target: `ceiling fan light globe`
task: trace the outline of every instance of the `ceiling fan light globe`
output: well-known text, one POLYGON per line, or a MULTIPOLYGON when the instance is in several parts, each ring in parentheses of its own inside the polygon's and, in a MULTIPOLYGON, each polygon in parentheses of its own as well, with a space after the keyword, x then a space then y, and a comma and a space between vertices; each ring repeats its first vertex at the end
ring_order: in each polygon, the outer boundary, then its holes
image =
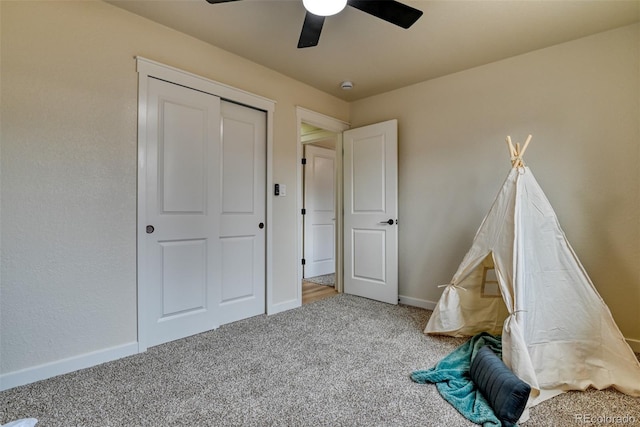
POLYGON ((344 9, 347 3, 347 0, 303 0, 303 4, 306 10, 311 13, 318 16, 329 16, 334 15, 338 13, 344 9))

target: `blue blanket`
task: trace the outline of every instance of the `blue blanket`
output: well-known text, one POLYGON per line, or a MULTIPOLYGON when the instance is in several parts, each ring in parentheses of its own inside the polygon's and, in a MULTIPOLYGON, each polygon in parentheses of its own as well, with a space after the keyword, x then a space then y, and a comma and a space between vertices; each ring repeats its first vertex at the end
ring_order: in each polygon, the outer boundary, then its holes
POLYGON ((471 379, 469 372, 471 363, 478 349, 487 344, 500 358, 502 353, 501 337, 484 332, 473 337, 439 362, 431 369, 415 371, 410 375, 412 380, 419 383, 435 383, 438 390, 442 397, 455 407, 461 414, 474 423, 483 425, 485 427, 500 427, 502 424, 496 416, 488 403, 471 379))

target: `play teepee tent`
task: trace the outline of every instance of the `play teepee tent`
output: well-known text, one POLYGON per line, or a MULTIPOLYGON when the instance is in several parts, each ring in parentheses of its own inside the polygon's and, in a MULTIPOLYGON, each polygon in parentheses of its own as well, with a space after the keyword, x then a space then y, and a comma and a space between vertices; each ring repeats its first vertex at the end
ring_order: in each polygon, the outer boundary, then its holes
POLYGON ((570 245, 549 202, 522 157, 531 139, 530 135, 522 148, 507 139, 513 166, 491 208, 477 232, 472 245, 449 284, 445 288, 425 329, 425 333, 458 336, 472 336, 483 331, 502 335, 503 359, 506 365, 533 388, 528 407, 567 390, 583 390, 591 386, 601 389, 611 386, 626 394, 640 397, 640 364, 615 323, 607 306, 598 293, 570 245))

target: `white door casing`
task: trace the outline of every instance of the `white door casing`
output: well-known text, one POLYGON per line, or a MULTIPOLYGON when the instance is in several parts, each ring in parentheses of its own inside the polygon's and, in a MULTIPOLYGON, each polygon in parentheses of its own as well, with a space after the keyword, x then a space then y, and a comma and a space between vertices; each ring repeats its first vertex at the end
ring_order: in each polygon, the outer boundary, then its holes
POLYGON ((304 229, 304 257, 306 262, 304 266, 304 278, 328 274, 335 272, 335 236, 336 232, 335 193, 336 161, 335 150, 307 145, 305 149, 306 164, 304 170, 304 198, 305 202, 304 229))
POLYGON ((229 102, 222 101, 221 116, 221 134, 222 142, 220 164, 220 200, 218 204, 220 215, 220 250, 219 269, 221 273, 219 298, 220 324, 224 324, 265 313, 265 204, 266 194, 265 179, 266 157, 266 113, 229 102))
POLYGON ((144 319, 147 346, 151 346, 215 328, 219 325, 216 313, 215 266, 220 254, 217 246, 219 221, 215 205, 219 197, 219 187, 207 184, 215 175, 215 167, 219 162, 220 134, 219 130, 220 98, 153 78, 148 78, 146 160, 146 232, 144 240, 140 244, 145 246, 144 268, 148 286, 144 288, 141 296, 147 303, 145 312, 140 314, 144 319))
MULTIPOLYGON (((297 106, 296 110, 297 122, 297 132, 300 137, 297 148, 297 159, 303 159, 304 149, 302 131, 303 123, 311 125, 329 132, 335 133, 335 144, 337 176, 336 197, 336 229, 336 280, 335 287, 338 292, 343 292, 342 274, 344 269, 342 264, 343 256, 342 233, 343 229, 342 216, 343 207, 342 162, 342 132, 349 128, 349 124, 340 120, 297 106)), ((303 206, 303 174, 304 166, 300 163, 296 173, 297 191, 297 199, 296 210, 299 214, 303 206)), ((302 292, 303 265, 299 262, 297 272, 297 291, 288 308, 299 307, 302 303, 302 292)), ((296 240, 298 244, 297 251, 300 260, 304 257, 303 238, 304 233, 303 224, 303 215, 298 215, 296 240)))
POLYGON ((398 231, 397 220, 398 216, 397 187, 397 119, 345 131, 343 135, 344 157, 344 292, 392 304, 398 304, 398 231))

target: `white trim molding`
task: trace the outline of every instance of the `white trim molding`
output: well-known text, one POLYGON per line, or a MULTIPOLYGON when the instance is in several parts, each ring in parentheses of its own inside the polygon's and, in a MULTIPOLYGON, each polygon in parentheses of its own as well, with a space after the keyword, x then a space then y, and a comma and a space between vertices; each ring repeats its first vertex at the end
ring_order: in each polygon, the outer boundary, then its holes
POLYGON ((410 306, 417 307, 429 310, 434 310, 437 304, 437 302, 421 299, 400 295, 399 296, 399 303, 410 306))
POLYGON ((301 305, 298 300, 298 298, 290 300, 281 302, 274 304, 270 305, 270 311, 266 314, 271 315, 279 313, 300 307, 301 305))
POLYGON ((138 342, 132 342, 126 344, 79 355, 56 361, 0 375, 0 391, 1 391, 68 373, 98 365, 125 357, 133 355, 138 353, 138 342))
POLYGON ((200 76, 186 71, 145 58, 140 56, 136 56, 137 66, 137 73, 150 76, 180 84, 232 101, 269 112, 274 112, 276 101, 200 76))
MULTIPOLYGON (((338 171, 337 182, 336 211, 341 213, 343 209, 342 180, 342 132, 350 128, 350 124, 335 118, 298 106, 296 108, 298 142, 297 147, 297 158, 298 165, 296 175, 296 194, 297 200, 296 205, 297 219, 296 232, 297 252, 299 261, 303 258, 304 249, 302 244, 303 230, 303 219, 300 213, 303 206, 303 167, 300 161, 304 155, 302 131, 302 124, 305 123, 319 128, 324 138, 330 134, 334 134, 336 139, 336 167, 338 171)), ((342 214, 337 214, 336 219, 337 234, 336 251, 336 289, 342 293, 342 267, 343 263, 342 256, 342 214)), ((303 275, 302 263, 298 263, 297 274, 297 288, 296 305, 290 308, 301 306, 302 302, 301 286, 303 275)))

